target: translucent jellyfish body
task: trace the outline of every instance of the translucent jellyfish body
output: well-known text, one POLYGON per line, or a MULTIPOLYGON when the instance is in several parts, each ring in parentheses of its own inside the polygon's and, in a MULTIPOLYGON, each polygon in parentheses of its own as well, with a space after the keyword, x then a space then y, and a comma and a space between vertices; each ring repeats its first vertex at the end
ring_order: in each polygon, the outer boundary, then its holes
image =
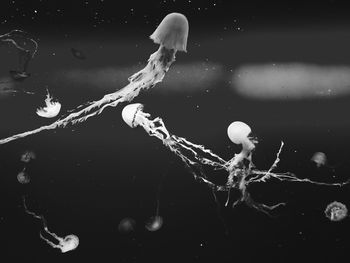
POLYGON ((27 163, 36 158, 36 156, 34 152, 32 151, 25 151, 21 156, 21 161, 27 163))
POLYGON ((315 153, 314 153, 311 159, 311 161, 315 163, 318 168, 323 166, 326 165, 327 161, 327 157, 326 157, 325 153, 321 152, 317 152, 315 153))
POLYGON ((124 233, 129 233, 135 230, 135 226, 136 224, 134 219, 130 218, 125 218, 121 220, 118 226, 118 228, 119 232, 124 233))
POLYGON ((26 171, 25 170, 24 168, 23 170, 18 173, 17 178, 18 182, 22 184, 28 184, 30 181, 30 177, 26 171))
POLYGON ((160 216, 153 216, 155 217, 151 217, 146 224, 145 227, 147 230, 153 232, 158 230, 162 227, 163 223, 163 218, 160 216))
POLYGON ((61 104, 58 102, 54 102, 52 97, 51 97, 49 93, 48 92, 45 101, 46 106, 42 108, 38 108, 36 112, 37 114, 38 115, 45 118, 51 118, 56 117, 59 113, 61 108, 61 104))
POLYGON ((166 16, 162 21, 154 32, 150 37, 155 43, 160 44, 169 49, 175 49, 181 51, 186 51, 188 34, 189 28, 188 22, 185 16, 179 13, 171 13, 166 16))
POLYGON ((335 222, 343 220, 346 216, 347 217, 348 210, 346 206, 339 202, 335 201, 329 204, 328 204, 324 212, 327 218, 331 219, 330 220, 335 222))

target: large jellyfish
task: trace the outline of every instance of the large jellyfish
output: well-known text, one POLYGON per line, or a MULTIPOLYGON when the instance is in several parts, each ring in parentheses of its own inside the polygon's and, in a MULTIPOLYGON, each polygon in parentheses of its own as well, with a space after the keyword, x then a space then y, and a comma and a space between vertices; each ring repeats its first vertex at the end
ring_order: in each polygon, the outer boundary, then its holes
POLYGON ((286 203, 280 203, 270 206, 254 201, 248 191, 249 184, 266 182, 272 179, 276 179, 280 181, 303 182, 319 185, 334 186, 342 186, 349 183, 350 181, 339 183, 328 183, 313 181, 307 178, 299 178, 294 174, 289 172, 281 173, 277 173, 273 172, 276 168, 280 160, 280 155, 284 144, 283 141, 277 153, 275 161, 269 169, 265 171, 256 169, 252 161, 252 156, 257 141, 249 136, 251 129, 247 124, 237 121, 230 124, 227 131, 229 139, 234 143, 242 145, 242 150, 231 159, 227 161, 222 158, 203 146, 195 144, 181 137, 171 134, 166 128, 162 119, 158 117, 154 119, 150 119, 151 115, 143 111, 144 106, 139 103, 126 105, 122 112, 122 118, 130 127, 134 128, 140 125, 149 135, 160 139, 164 145, 181 158, 195 179, 208 185, 214 192, 223 191, 228 192, 228 196, 226 206, 230 203, 229 198, 231 189, 235 189, 239 190, 241 197, 231 204, 234 208, 238 203, 244 203, 251 207, 267 214, 275 208, 285 204, 286 203), (211 166, 215 169, 224 169, 228 172, 227 180, 225 185, 218 185, 204 173, 203 165, 207 165, 211 166))
POLYGON ((38 49, 38 45, 36 41, 25 32, 21 30, 13 30, 8 33, 0 35, 0 44, 4 44, 7 43, 13 45, 17 49, 19 57, 19 66, 18 70, 10 70, 10 74, 14 80, 19 81, 23 80, 31 75, 27 71, 28 66, 30 61, 35 55, 38 49), (31 46, 30 50, 27 48, 31 46))
POLYGON ((59 243, 57 244, 56 244, 51 241, 43 236, 43 235, 40 231, 40 238, 44 240, 47 244, 54 248, 60 249, 62 253, 66 253, 66 252, 74 250, 78 247, 79 243, 79 238, 75 235, 71 234, 64 237, 64 238, 60 237, 54 233, 49 231, 45 218, 41 215, 38 215, 28 210, 25 199, 24 195, 23 197, 23 205, 26 213, 41 221, 43 225, 44 232, 49 235, 53 238, 59 243))
POLYGON ((184 15, 177 13, 172 13, 166 16, 154 32, 150 37, 155 43, 160 45, 159 49, 151 55, 145 68, 128 78, 129 84, 123 88, 113 93, 105 95, 102 99, 90 103, 84 108, 80 110, 79 109, 82 105, 77 107, 75 112, 71 113, 67 116, 58 120, 51 124, 29 131, 11 136, 0 140, 0 144, 4 144, 17 139, 25 137, 29 135, 35 134, 44 130, 51 130, 60 127, 65 127, 69 124, 75 125, 74 124, 86 121, 90 117, 100 114, 106 107, 115 107, 120 103, 130 101, 138 95, 141 90, 145 90, 151 88, 158 83, 162 81, 171 64, 175 61, 175 55, 177 51, 186 51, 187 40, 189 27, 187 19, 184 15))

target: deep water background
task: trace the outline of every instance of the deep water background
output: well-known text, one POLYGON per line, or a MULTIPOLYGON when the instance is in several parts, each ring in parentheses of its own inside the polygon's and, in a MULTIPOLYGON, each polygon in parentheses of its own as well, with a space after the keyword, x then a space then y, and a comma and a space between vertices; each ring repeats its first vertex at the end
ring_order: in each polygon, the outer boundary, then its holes
MULTIPOLYGON (((328 203, 336 200, 349 206, 349 185, 342 188, 272 181, 249 187, 254 200, 270 204, 286 202, 287 206, 276 210, 271 217, 242 205, 234 209, 224 206, 226 194, 218 194, 221 205, 219 212, 212 195, 206 186, 195 182, 177 156, 166 149, 159 140, 148 136, 141 128, 131 129, 122 121, 121 112, 126 103, 114 108, 108 108, 100 115, 81 124, 38 134, 0 146, 0 251, 12 262, 21 259, 31 262, 78 262, 83 259, 105 262, 215 262, 298 261, 334 262, 347 255, 349 240, 349 219, 333 223, 325 217, 324 210, 328 203), (45 216, 50 230, 60 236, 75 234, 81 239, 77 250, 62 255, 39 239, 40 222, 24 213, 22 201, 25 194, 29 209, 45 216), (24 165, 19 159, 24 150, 33 150, 37 157, 26 166, 32 181, 27 185, 20 185, 15 177, 24 165), (147 232, 144 225, 148 218, 155 215, 157 196, 160 202, 160 214, 164 220, 164 226, 158 232, 147 232), (135 232, 125 234, 118 232, 118 224, 124 217, 132 217, 136 222, 135 232), (222 219, 230 231, 226 236, 222 219)), ((293 100, 255 100, 240 96, 231 86, 231 74, 240 65, 245 63, 300 62, 327 65, 343 65, 350 62, 349 35, 345 33, 324 33, 324 28, 312 28, 304 31, 291 40, 284 37, 291 33, 272 30, 269 34, 245 33, 220 35, 213 31, 197 30, 199 26, 191 31, 187 54, 178 52, 176 61, 162 82, 152 89, 141 93, 134 101, 145 104, 145 111, 162 118, 170 132, 211 149, 227 160, 241 149, 229 141, 225 131, 231 122, 238 120, 248 123, 259 140, 253 161, 259 169, 267 169, 273 163, 281 141, 285 143, 277 171, 289 171, 319 181, 342 181, 349 178, 348 150, 349 146, 349 96, 293 100), (204 87, 196 84, 176 88, 176 66, 191 63, 207 63, 221 66, 220 75, 204 87), (325 152, 334 169, 327 167, 316 168, 309 158, 317 151, 325 152), (320 37, 310 37, 308 32, 320 37)), ((40 33, 39 52, 30 65, 31 77, 10 87, 20 92, 2 96, 0 100, 0 137, 4 138, 52 122, 35 115, 35 109, 42 105, 47 87, 54 97, 62 103, 62 114, 85 102, 95 100, 127 84, 127 77, 143 67, 149 55, 159 48, 146 39, 150 32, 145 29, 132 34, 127 32, 116 37, 113 31, 90 36, 81 32, 70 32, 67 40, 48 32, 40 33), (124 76, 114 79, 113 85, 105 87, 106 78, 87 86, 83 80, 72 82, 59 78, 71 70, 87 70, 93 80, 95 70, 107 68, 126 68, 124 76), (76 60, 69 51, 72 47, 82 50, 87 55, 87 60, 76 60), (22 94, 22 90, 31 91, 36 95, 22 94)), ((17 66, 16 53, 1 46, 0 74, 6 79, 8 70, 17 66)))

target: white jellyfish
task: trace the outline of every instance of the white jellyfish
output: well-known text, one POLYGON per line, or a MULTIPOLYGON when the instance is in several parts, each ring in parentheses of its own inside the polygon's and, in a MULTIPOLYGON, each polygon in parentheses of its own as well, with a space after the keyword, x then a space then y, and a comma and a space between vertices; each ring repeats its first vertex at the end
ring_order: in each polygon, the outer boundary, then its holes
POLYGON ((18 182, 22 184, 28 184, 30 182, 30 178, 28 174, 25 170, 25 167, 23 170, 18 173, 17 178, 18 182))
POLYGON ((28 151, 30 150, 26 151, 21 155, 21 159, 19 159, 23 162, 28 163, 32 160, 36 158, 36 154, 32 151, 28 151))
POLYGON ((274 162, 268 170, 257 170, 252 161, 252 154, 257 141, 249 136, 251 129, 248 125, 240 121, 236 121, 230 124, 227 130, 228 137, 233 143, 242 145, 242 150, 231 159, 227 161, 203 146, 191 142, 184 138, 171 134, 166 128, 162 119, 158 117, 151 120, 151 114, 143 112, 144 106, 139 103, 126 105, 122 112, 122 117, 129 127, 135 128, 140 125, 149 135, 160 139, 164 145, 177 155, 184 163, 196 180, 206 184, 212 189, 216 202, 215 192, 222 191, 228 192, 228 197, 226 203, 226 207, 229 203, 230 189, 238 189, 242 196, 231 205, 234 207, 241 202, 251 207, 269 215, 270 211, 280 206, 285 205, 285 203, 280 203, 270 206, 254 201, 248 191, 248 185, 255 183, 261 183, 273 179, 280 181, 303 182, 319 185, 332 186, 342 186, 348 184, 350 180, 339 183, 328 183, 313 181, 307 178, 300 179, 294 174, 289 172, 281 173, 273 172, 277 167, 280 160, 280 156, 284 143, 282 141, 274 162), (203 165, 207 165, 217 169, 221 169, 226 170, 228 174, 226 184, 220 185, 213 182, 213 176, 207 176, 203 169, 203 165))
POLYGON ((116 107, 119 103, 133 100, 142 90, 146 90, 151 88, 163 80, 166 73, 169 69, 171 65, 175 60, 176 51, 186 51, 188 32, 188 21, 184 15, 177 13, 171 13, 165 17, 158 27, 150 37, 155 43, 160 45, 159 49, 151 55, 145 68, 128 78, 129 84, 116 92, 105 95, 102 99, 89 103, 87 107, 85 104, 79 106, 71 113, 67 116, 49 125, 43 126, 33 130, 25 132, 6 138, 0 140, 0 144, 4 144, 14 140, 38 133, 44 130, 51 130, 61 127, 65 127, 69 124, 73 125, 85 121, 90 117, 100 114, 106 107, 116 107), (83 106, 85 106, 83 109, 79 109, 83 106))
POLYGON ((148 221, 145 226, 145 228, 149 231, 153 232, 158 230, 162 227, 163 223, 163 218, 160 216, 152 216, 148 221))
POLYGON ((326 165, 327 161, 327 157, 326 157, 325 153, 321 152, 318 152, 314 153, 311 159, 311 161, 315 163, 318 168, 322 167, 322 166, 326 165))
POLYGON ((157 199, 156 214, 156 215, 149 218, 145 225, 145 227, 148 231, 153 232, 158 230, 162 227, 163 223, 163 219, 159 214, 159 199, 157 199))
POLYGON ((45 101, 46 106, 44 107, 38 108, 36 112, 37 114, 38 115, 45 118, 51 118, 56 117, 59 113, 61 109, 61 104, 58 102, 53 101, 53 99, 50 95, 48 91, 47 92, 47 93, 45 101))
POLYGON ((62 253, 65 253, 74 250, 78 247, 79 243, 79 239, 78 236, 71 234, 64 237, 64 238, 60 237, 54 233, 49 231, 48 227, 47 226, 45 218, 41 215, 38 215, 33 212, 32 212, 27 208, 25 198, 23 195, 23 205, 26 213, 41 221, 43 225, 44 232, 49 235, 53 238, 59 243, 57 244, 56 244, 51 241, 43 236, 43 235, 40 231, 40 238, 53 248, 55 248, 60 249, 62 253))
POLYGON ((335 201, 329 204, 328 204, 324 212, 325 212, 326 217, 330 219, 332 221, 337 222, 342 220, 346 217, 347 217, 348 210, 346 206, 339 202, 335 201))

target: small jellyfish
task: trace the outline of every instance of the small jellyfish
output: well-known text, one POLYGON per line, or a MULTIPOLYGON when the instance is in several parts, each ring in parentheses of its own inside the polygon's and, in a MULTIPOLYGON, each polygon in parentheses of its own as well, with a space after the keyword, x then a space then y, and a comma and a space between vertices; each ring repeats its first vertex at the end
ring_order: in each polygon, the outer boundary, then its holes
POLYGON ((56 117, 59 113, 61 108, 61 104, 58 102, 53 102, 52 99, 53 99, 50 95, 48 91, 47 94, 45 101, 46 105, 46 106, 42 108, 38 108, 36 113, 40 116, 46 118, 51 118, 56 117))
POLYGON ((322 166, 326 165, 327 161, 327 159, 326 155, 322 152, 317 152, 312 156, 311 161, 315 163, 318 168, 320 168, 322 166))
POLYGON ((86 57, 83 52, 74 48, 71 48, 71 51, 74 57, 78 59, 85 60, 86 58, 86 57))
POLYGON ((30 76, 30 73, 28 73, 24 71, 22 71, 10 70, 9 72, 13 80, 18 81, 22 81, 30 76))
POLYGON ((133 232, 135 228, 135 224, 136 224, 134 219, 130 218, 125 218, 121 220, 118 227, 119 232, 124 233, 128 233, 133 232))
POLYGON ((56 240, 59 244, 56 244, 51 241, 43 236, 41 232, 40 233, 40 238, 53 248, 55 248, 60 249, 62 253, 66 253, 66 252, 74 250, 78 247, 79 243, 79 239, 78 236, 72 234, 68 235, 63 238, 54 233, 49 230, 45 219, 42 215, 38 215, 27 208, 25 197, 23 195, 23 204, 25 212, 35 218, 40 220, 42 223, 44 232, 52 238, 56 240))
POLYGON ((145 227, 147 230, 153 232, 158 230, 162 227, 163 223, 163 218, 160 216, 154 216, 150 218, 146 224, 145 227))
POLYGON ((327 206, 324 212, 327 218, 328 218, 332 221, 337 222, 343 220, 347 215, 347 211, 348 213, 347 207, 343 204, 339 202, 335 201, 327 205, 327 206))
POLYGON ((25 151, 21 156, 21 161, 27 163, 28 163, 32 160, 36 158, 36 156, 34 152, 30 151, 25 151))
POLYGON ((25 170, 25 167, 23 170, 18 173, 17 178, 18 182, 22 184, 28 184, 30 182, 30 178, 28 174, 25 170))

